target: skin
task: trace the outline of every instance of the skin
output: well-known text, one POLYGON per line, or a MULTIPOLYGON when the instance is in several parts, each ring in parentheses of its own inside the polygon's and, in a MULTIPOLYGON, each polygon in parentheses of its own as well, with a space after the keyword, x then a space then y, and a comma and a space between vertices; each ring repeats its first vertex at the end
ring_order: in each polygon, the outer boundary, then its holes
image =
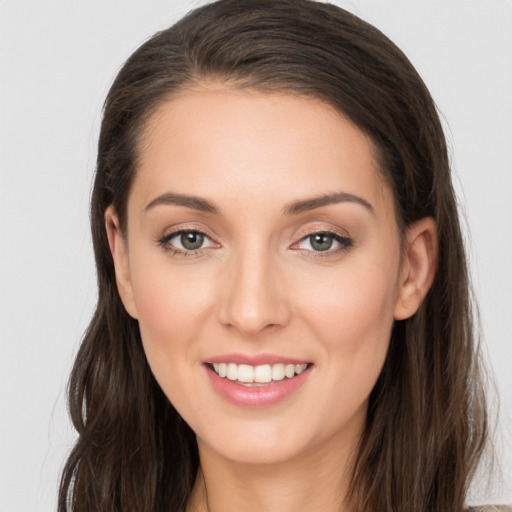
POLYGON ((237 91, 218 84, 206 84, 162 104, 148 122, 141 146, 137 174, 129 196, 127 232, 123 237, 115 210, 110 207, 105 216, 120 294, 128 313, 139 321, 144 348, 153 373, 167 396, 196 434, 202 466, 187 510, 339 511, 347 490, 354 456, 365 421, 368 397, 384 364, 393 322, 414 314, 433 280, 437 248, 435 224, 426 218, 409 227, 402 239, 398 229, 392 193, 382 177, 372 141, 346 118, 322 102, 292 95, 237 91), (230 353, 253 354, 268 353, 308 360, 313 366, 305 384, 281 402, 268 408, 250 409, 229 404, 213 390, 203 363, 211 357, 230 353), (371 209, 356 201, 344 201, 293 214, 282 213, 291 202, 341 192, 353 195, 371 205, 371 209), (153 203, 165 193, 194 195, 214 203, 219 213, 205 212, 181 205, 153 203), (180 252, 180 236, 158 241, 179 229, 198 230, 208 235, 202 247, 185 255, 180 252), (314 251, 309 235, 328 232, 344 238, 326 251, 314 251))

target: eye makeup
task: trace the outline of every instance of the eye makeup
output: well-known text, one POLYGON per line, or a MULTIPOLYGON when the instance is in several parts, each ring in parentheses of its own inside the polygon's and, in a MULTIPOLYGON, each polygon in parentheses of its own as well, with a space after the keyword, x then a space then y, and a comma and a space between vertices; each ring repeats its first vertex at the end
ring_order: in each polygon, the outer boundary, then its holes
POLYGON ((299 251, 308 251, 313 257, 322 257, 331 256, 338 253, 348 251, 353 245, 353 240, 349 237, 341 235, 335 231, 325 230, 315 230, 302 237, 299 241, 293 244, 290 248, 299 251))
POLYGON ((297 231, 294 237, 296 241, 292 243, 289 247, 296 255, 310 259, 321 261, 335 261, 351 250, 355 244, 354 238, 345 230, 331 224, 322 222, 315 225, 304 226, 302 230, 297 231))
POLYGON ((157 244, 165 251, 174 256, 200 256, 207 250, 220 247, 220 244, 215 242, 203 231, 196 228, 182 228, 169 233, 156 240, 157 244))
MULTIPOLYGON (((202 256, 206 251, 220 248, 221 244, 213 240, 205 231, 192 227, 187 227, 174 230, 156 239, 155 242, 166 252, 178 257, 202 256)), ((319 229, 311 229, 289 247, 291 250, 303 252, 312 257, 329 257, 349 250, 353 245, 353 241, 349 236, 343 235, 333 230, 319 229)))

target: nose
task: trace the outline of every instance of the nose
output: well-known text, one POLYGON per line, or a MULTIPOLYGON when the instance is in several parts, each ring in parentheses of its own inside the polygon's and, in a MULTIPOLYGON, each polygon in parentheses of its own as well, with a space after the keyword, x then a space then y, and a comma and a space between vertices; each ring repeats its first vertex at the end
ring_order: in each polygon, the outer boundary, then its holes
POLYGON ((237 253, 228 263, 224 281, 222 285, 223 293, 219 309, 219 319, 222 324, 235 328, 242 334, 246 336, 254 336, 271 327, 284 326, 289 320, 290 316, 287 289, 283 276, 276 261, 265 249, 259 250, 252 249, 237 253))

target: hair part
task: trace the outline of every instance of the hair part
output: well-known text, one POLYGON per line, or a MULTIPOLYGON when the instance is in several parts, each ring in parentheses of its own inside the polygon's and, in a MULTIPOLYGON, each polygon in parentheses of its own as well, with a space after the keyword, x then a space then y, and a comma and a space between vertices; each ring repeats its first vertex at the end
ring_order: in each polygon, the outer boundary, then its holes
POLYGON ((467 266, 452 183, 445 139, 434 103, 422 80, 402 52, 377 29, 337 6, 305 0, 221 0, 192 11, 172 27, 153 36, 129 58, 114 81, 105 103, 91 204, 91 223, 98 278, 98 305, 76 358, 69 385, 69 410, 79 437, 64 467, 59 496, 59 512, 152 511, 184 510, 199 466, 195 436, 164 395, 152 375, 142 348, 138 323, 126 313, 117 292, 114 268, 104 224, 105 209, 113 204, 125 231, 127 199, 137 170, 137 159, 146 125, 160 104, 208 80, 259 91, 297 94, 322 100, 342 113, 371 138, 377 150, 382 171, 393 192, 400 228, 424 217, 434 217, 439 239, 439 264, 434 283, 418 312, 409 319, 395 322, 386 363, 370 396, 367 420, 356 459, 349 500, 354 509, 402 512, 455 512, 463 509, 468 484, 484 447, 487 424, 478 350, 475 344, 467 266))

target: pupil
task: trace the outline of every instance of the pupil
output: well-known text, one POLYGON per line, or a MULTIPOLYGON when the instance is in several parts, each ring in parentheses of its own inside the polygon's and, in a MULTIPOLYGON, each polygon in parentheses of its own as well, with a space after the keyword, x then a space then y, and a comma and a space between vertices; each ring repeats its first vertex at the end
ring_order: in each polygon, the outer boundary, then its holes
POLYGON ((332 246, 333 240, 330 235, 320 234, 316 234, 311 237, 311 245, 315 250, 320 251, 324 251, 330 249, 332 246))
POLYGON ((202 234, 195 232, 186 232, 181 234, 181 242, 184 248, 188 250, 194 250, 199 248, 203 245, 204 237, 202 234))

